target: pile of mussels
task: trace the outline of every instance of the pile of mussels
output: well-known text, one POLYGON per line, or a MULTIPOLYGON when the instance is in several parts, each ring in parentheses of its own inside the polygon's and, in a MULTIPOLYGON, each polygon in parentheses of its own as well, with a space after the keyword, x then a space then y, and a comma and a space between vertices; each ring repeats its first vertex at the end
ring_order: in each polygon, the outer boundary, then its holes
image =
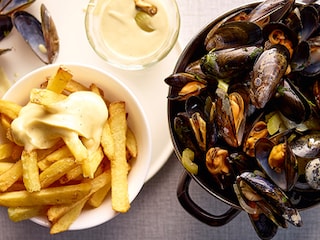
MULTIPOLYGON (((164 80, 170 87, 168 98, 170 102, 177 102, 184 107, 173 116, 173 134, 179 146, 183 146, 181 151, 191 150, 194 154, 193 165, 199 166, 199 171, 208 171, 215 185, 222 189, 232 189, 240 205, 248 214, 260 238, 271 239, 276 233, 278 226, 288 228, 288 222, 296 226, 302 226, 302 221, 299 212, 291 200, 291 193, 295 191, 316 193, 320 193, 320 39, 319 16, 320 6, 316 4, 298 4, 291 0, 267 0, 259 4, 236 11, 216 24, 207 34, 203 44, 206 50, 204 55, 188 64, 184 71, 173 73, 164 80)), ((319 198, 314 200, 319 203, 319 198)))
MULTIPOLYGON (((8 36, 12 31, 14 26, 39 59, 46 64, 53 63, 57 57, 59 52, 59 39, 57 31, 51 15, 45 5, 41 4, 40 14, 41 12, 41 22, 33 15, 23 10, 31 5, 36 0, 0 0, 0 41, 8 36)), ((11 48, 6 48, 4 49, 0 49, 0 55, 11 50, 11 48)))

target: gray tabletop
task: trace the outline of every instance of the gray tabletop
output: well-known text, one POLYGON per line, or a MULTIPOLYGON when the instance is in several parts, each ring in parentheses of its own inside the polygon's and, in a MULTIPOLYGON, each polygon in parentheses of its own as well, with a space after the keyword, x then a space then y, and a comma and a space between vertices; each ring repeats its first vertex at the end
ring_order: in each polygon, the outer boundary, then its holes
MULTIPOLYGON (((173 153, 164 166, 146 184, 132 204, 131 210, 127 214, 120 215, 108 222, 91 229, 65 232, 50 237, 49 230, 30 221, 25 221, 18 223, 11 222, 7 216, 6 209, 0 207, 0 239, 12 240, 19 239, 28 240, 39 239, 44 240, 55 239, 64 240, 137 239, 239 239, 258 239, 252 227, 246 214, 242 212, 228 224, 221 227, 211 227, 200 222, 184 210, 179 203, 176 195, 177 185, 183 169, 173 153)), ((238 5, 242 5, 254 1, 236 0, 231 1, 225 0, 177 0, 181 15, 181 28, 179 42, 183 48, 199 30, 216 17, 238 5)), ((288 229, 279 229, 275 239, 319 239, 320 231, 319 224, 320 206, 301 212, 304 223, 301 229, 290 225, 288 229)), ((218 215, 228 209, 227 205, 216 199, 195 183, 191 181, 190 193, 195 202, 208 211, 218 215)))

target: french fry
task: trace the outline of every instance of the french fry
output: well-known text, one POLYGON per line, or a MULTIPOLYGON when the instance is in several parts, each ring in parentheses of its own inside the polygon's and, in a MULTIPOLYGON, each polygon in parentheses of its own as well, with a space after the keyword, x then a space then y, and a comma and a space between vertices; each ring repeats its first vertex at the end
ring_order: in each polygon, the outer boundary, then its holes
POLYGON ((37 205, 51 205, 70 204, 81 199, 85 196, 88 195, 91 189, 91 183, 79 183, 81 184, 62 186, 56 187, 52 187, 35 192, 21 191, 7 192, 0 194, 0 205, 7 207, 24 207, 37 205))
POLYGON ((88 205, 95 208, 100 206, 107 195, 110 191, 111 187, 111 174, 110 170, 108 171, 106 171, 107 179, 107 181, 105 185, 101 188, 91 195, 87 202, 88 205))
POLYGON ((70 80, 72 81, 69 81, 65 88, 65 90, 72 93, 72 92, 81 91, 89 91, 89 88, 86 87, 78 82, 74 80, 70 80))
POLYGON ((0 162, 0 175, 5 172, 9 170, 14 164, 15 163, 7 162, 0 162))
POLYGON ((47 155, 44 159, 51 162, 54 162, 61 159, 73 156, 69 149, 65 144, 64 146, 63 146, 55 151, 47 155))
POLYGON ((110 116, 108 120, 110 125, 111 134, 114 140, 114 158, 110 159, 111 167, 111 179, 112 177, 111 186, 112 206, 115 211, 124 213, 128 211, 130 207, 128 192, 128 181, 127 177, 128 171, 128 165, 126 157, 126 137, 127 127, 126 116, 125 103, 121 101, 117 102, 112 102, 109 106, 109 112, 110 116))
POLYGON ((22 160, 18 161, 10 168, 5 172, 0 175, 0 191, 3 192, 7 190, 10 187, 19 179, 22 177, 22 163, 21 161, 22 160))
POLYGON ((129 152, 131 157, 136 158, 137 156, 138 149, 137 148, 137 144, 135 136, 130 128, 128 126, 126 134, 126 147, 128 151, 129 152))
POLYGON ((43 206, 33 206, 31 207, 12 207, 8 208, 8 215, 11 221, 12 220, 13 222, 17 222, 29 219, 33 217, 45 214, 47 207, 43 206))
POLYGON ((52 91, 56 93, 61 93, 65 88, 68 83, 72 78, 72 76, 71 72, 67 69, 61 66, 53 76, 49 78, 47 89, 52 91))
POLYGON ((40 179, 41 188, 46 188, 59 179, 68 172, 68 171, 76 166, 74 159, 69 157, 70 158, 63 158, 55 162, 43 171, 41 172, 39 177, 40 179))
POLYGON ((103 128, 101 139, 101 144, 103 148, 104 153, 110 161, 114 156, 114 141, 111 133, 110 126, 109 122, 107 120, 103 128))
POLYGON ((98 150, 88 155, 88 158, 83 161, 82 166, 83 176, 86 177, 93 178, 96 171, 99 165, 104 157, 104 155, 101 147, 99 147, 98 150))
MULTIPOLYGON (((128 192, 128 173, 130 169, 129 160, 136 158, 138 152, 136 139, 132 131, 127 126, 125 102, 121 101, 109 103, 108 99, 104 99, 109 111, 109 118, 103 127, 100 142, 100 148, 96 151, 92 151, 88 146, 87 139, 72 131, 68 132, 68 137, 64 138, 61 134, 61 139, 53 146, 46 149, 37 149, 29 151, 23 146, 19 146, 15 143, 13 134, 11 130, 11 122, 18 116, 22 106, 5 100, 0 100, 0 123, 6 134, 6 139, 10 142, 0 144, 0 206, 8 207, 8 217, 15 222, 46 214, 51 224, 50 234, 66 231, 80 214, 84 206, 99 207, 111 191, 112 208, 118 212, 127 212, 130 207, 128 192)), ((65 99, 71 93, 78 91, 91 91, 104 98, 104 92, 94 83, 87 87, 72 79, 72 75, 65 67, 60 67, 56 73, 38 89, 33 89, 30 94, 30 103, 39 104, 49 109, 52 104, 65 99)))
POLYGON ((45 159, 42 159, 44 160, 38 161, 38 167, 40 171, 43 171, 49 167, 54 163, 45 159))
POLYGON ((11 157, 13 151, 14 145, 14 143, 10 142, 6 143, 0 144, 0 161, 8 158, 11 157))
POLYGON ((76 162, 79 163, 83 163, 84 160, 87 159, 88 155, 88 151, 86 147, 85 147, 77 134, 78 133, 72 132, 69 134, 69 138, 67 138, 63 139, 65 143, 75 158, 76 162), (71 136, 72 133, 72 138, 71 136))
POLYGON ((45 149, 37 149, 38 162, 42 160, 55 151, 60 148, 64 146, 65 144, 63 140, 58 141, 54 146, 53 146, 49 148, 45 149))
POLYGON ((42 188, 41 187, 39 176, 39 170, 38 165, 37 152, 35 151, 26 151, 25 149, 22 153, 21 157, 23 176, 23 181, 27 190, 27 191, 32 192, 38 191, 42 188))
POLYGON ((46 89, 39 89, 35 88, 31 90, 30 95, 30 102, 33 103, 45 106, 61 101, 65 99, 68 97, 62 94, 59 94, 50 90, 46 89))
POLYGON ((11 119, 13 119, 17 118, 22 107, 18 104, 6 100, 0 99, 0 113, 5 115, 7 116, 11 119))
POLYGON ((11 123, 13 119, 12 119, 6 115, 2 114, 1 115, 1 124, 4 129, 6 129, 10 128, 11 124, 11 123))
MULTIPOLYGON (((54 223, 58 221, 58 219, 59 219, 77 205, 80 202, 74 202, 74 203, 66 205, 56 205, 52 206, 48 209, 47 214, 48 220, 54 223)), ((87 182, 87 183, 91 185, 91 189, 89 193, 83 198, 79 200, 82 201, 86 202, 92 194, 93 194, 107 184, 108 180, 108 175, 105 173, 101 174, 95 178, 87 182)))
POLYGON ((77 219, 81 212, 86 202, 86 199, 82 199, 79 201, 70 208, 67 210, 70 210, 66 213, 64 215, 51 225, 50 232, 50 234, 55 234, 68 230, 68 229, 73 222, 77 219))
POLYGON ((90 88, 90 92, 91 91, 102 97, 104 96, 104 94, 103 90, 99 88, 96 84, 92 83, 89 88, 90 88))
POLYGON ((64 184, 70 182, 70 181, 78 179, 78 178, 83 176, 82 173, 82 167, 79 163, 77 166, 70 170, 59 180, 61 184, 64 184))

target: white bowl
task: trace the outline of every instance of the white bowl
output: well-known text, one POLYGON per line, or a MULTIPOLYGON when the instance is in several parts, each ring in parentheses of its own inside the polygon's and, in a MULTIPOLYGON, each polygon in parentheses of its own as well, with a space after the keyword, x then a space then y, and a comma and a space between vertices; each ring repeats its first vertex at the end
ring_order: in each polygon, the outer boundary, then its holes
MULTIPOLYGON (((150 128, 145 113, 137 99, 134 95, 131 90, 126 87, 122 82, 106 72, 97 68, 91 66, 72 63, 60 63, 60 64, 48 65, 33 71, 23 77, 10 88, 3 97, 3 99, 13 101, 19 104, 26 104, 28 100, 31 88, 38 87, 49 76, 53 75, 61 64, 66 66, 73 73, 73 79, 87 86, 93 83, 102 88, 107 99, 114 100, 124 100, 126 103, 126 109, 128 113, 128 122, 129 126, 133 131, 137 139, 138 151, 138 156, 132 167, 128 176, 128 183, 129 199, 131 203, 138 194, 143 186, 147 175, 151 158, 151 137, 150 128)), ((111 208, 111 199, 110 194, 100 207, 93 209, 85 209, 74 223, 70 226, 69 230, 78 230, 93 227, 108 221, 118 214, 111 208)), ((47 227, 51 226, 45 217, 36 217, 30 220, 47 227)))
POLYGON ((146 32, 139 28, 134 19, 136 13, 134 0, 90 0, 86 10, 85 23, 86 32, 89 42, 96 53, 110 64, 116 67, 129 70, 136 70, 145 68, 158 62, 164 58, 169 53, 176 43, 179 34, 180 26, 180 15, 176 0, 153 0, 148 2, 155 4, 158 8, 158 13, 151 18, 156 19, 160 19, 154 32, 146 32), (142 51, 141 47, 147 48, 152 47, 149 51, 142 51), (167 16, 167 22, 162 19, 162 13, 167 16), (163 39, 159 42, 154 42, 158 37, 163 39), (114 42, 119 44, 118 50, 114 46, 114 42), (168 31, 164 31, 163 27, 167 27, 168 31), (138 39, 137 43, 133 43, 138 39))

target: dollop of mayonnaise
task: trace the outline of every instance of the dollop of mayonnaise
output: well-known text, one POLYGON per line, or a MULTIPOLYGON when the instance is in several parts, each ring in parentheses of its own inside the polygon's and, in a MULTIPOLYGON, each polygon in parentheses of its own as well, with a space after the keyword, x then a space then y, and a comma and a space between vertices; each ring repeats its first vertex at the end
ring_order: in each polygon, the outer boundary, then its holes
POLYGON ((102 98, 93 92, 87 91, 80 91, 70 94, 66 99, 47 105, 42 105, 29 102, 28 104, 21 109, 18 118, 14 119, 11 125, 12 133, 15 142, 19 145, 24 146, 25 149, 30 151, 34 149, 45 149, 54 146, 58 141, 62 139, 66 141, 70 140, 76 136, 84 138, 84 142, 89 143, 89 148, 93 151, 99 147, 103 126, 107 120, 108 116, 108 110, 106 105, 102 98))

